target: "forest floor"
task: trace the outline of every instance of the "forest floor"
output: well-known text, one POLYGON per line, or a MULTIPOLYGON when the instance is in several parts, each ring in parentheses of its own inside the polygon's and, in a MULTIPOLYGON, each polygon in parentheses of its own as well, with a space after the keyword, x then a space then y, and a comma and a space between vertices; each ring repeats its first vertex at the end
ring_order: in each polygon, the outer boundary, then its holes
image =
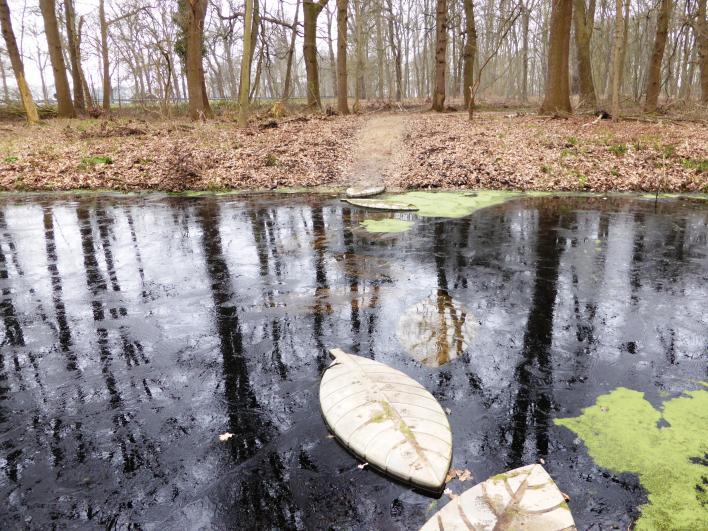
POLYGON ((639 191, 708 192, 708 129, 705 123, 675 121, 668 117, 650 121, 595 121, 593 116, 582 115, 561 119, 505 112, 479 112, 470 123, 465 113, 436 114, 427 112, 375 113, 348 117, 298 116, 262 122, 240 130, 230 121, 213 121, 195 124, 184 121, 147 122, 135 120, 48 120, 36 127, 8 123, 0 124, 0 189, 14 191, 93 189, 182 191, 186 190, 273 189, 284 187, 340 187, 350 184, 382 182, 393 188, 468 188, 587 191, 639 191))

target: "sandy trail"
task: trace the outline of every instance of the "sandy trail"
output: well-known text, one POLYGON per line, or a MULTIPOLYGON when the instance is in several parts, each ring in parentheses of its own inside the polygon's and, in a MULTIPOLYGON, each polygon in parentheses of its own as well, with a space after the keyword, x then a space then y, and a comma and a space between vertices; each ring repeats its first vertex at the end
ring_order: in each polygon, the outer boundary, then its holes
POLYGON ((343 179, 344 183, 349 186, 363 187, 385 185, 394 182, 402 167, 403 153, 403 139, 406 128, 406 116, 398 114, 373 115, 357 133, 354 145, 353 162, 345 172, 343 179))

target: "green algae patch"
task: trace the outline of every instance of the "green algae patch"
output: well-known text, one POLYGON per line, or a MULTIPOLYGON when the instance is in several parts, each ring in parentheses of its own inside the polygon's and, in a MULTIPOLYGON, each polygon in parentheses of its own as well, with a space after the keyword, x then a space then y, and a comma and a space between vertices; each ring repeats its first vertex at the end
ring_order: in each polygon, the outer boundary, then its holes
POLYGON ((665 402, 661 410, 656 410, 644 397, 643 393, 625 388, 619 388, 608 394, 598 397, 596 405, 583 410, 583 415, 574 418, 556 419, 555 423, 571 430, 583 440, 592 459, 599 465, 615 472, 638 474, 641 485, 648 491, 648 503, 640 507, 641 515, 635 526, 639 530, 702 529, 708 521, 708 487, 706 483, 706 461, 708 453, 708 438, 705 433, 708 422, 708 390, 695 390, 665 402))
POLYGON ((522 197, 525 195, 519 192, 499 191, 460 192, 431 192, 415 191, 385 197, 386 201, 405 203, 409 203, 418 208, 417 214, 424 217, 459 218, 467 216, 479 209, 501 204, 511 199, 522 197))
POLYGON ((690 199, 697 200, 708 201, 708 194, 700 193, 659 193, 658 195, 654 193, 644 193, 639 196, 640 199, 646 199, 650 200, 659 199, 690 199))
POLYGON ((369 233, 398 233, 408 231, 415 223, 411 221, 402 220, 395 218, 388 218, 384 219, 380 219, 376 220, 372 219, 365 220, 360 223, 369 233))
POLYGON ((187 190, 176 192, 167 192, 167 195, 171 196, 188 198, 197 197, 233 196, 241 195, 243 191, 228 189, 216 189, 212 190, 187 190))

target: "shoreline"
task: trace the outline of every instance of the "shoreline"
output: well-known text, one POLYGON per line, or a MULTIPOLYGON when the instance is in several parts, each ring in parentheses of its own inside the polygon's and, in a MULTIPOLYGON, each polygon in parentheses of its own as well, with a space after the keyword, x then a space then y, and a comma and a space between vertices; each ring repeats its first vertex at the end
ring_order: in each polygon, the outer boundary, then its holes
POLYGON ((441 115, 421 113, 391 114, 399 126, 371 130, 370 124, 383 114, 343 117, 314 116, 240 129, 228 122, 206 123, 78 120, 49 122, 39 127, 11 126, 0 132, 0 192, 47 192, 87 190, 110 192, 262 193, 276 190, 337 191, 358 180, 367 179, 386 185, 389 190, 493 190, 573 192, 708 193, 708 129, 704 125, 664 123, 595 123, 580 115, 559 121, 535 115, 508 115, 482 112, 470 123, 461 112, 441 115))
MULTIPOLYGON (((316 186, 314 187, 287 187, 276 189, 242 189, 220 190, 185 190, 177 192, 147 189, 143 190, 91 189, 47 190, 0 190, 0 198, 44 196, 50 197, 95 196, 137 197, 154 196, 185 198, 222 197, 287 196, 318 195, 343 196, 346 186, 316 186)), ((491 192, 507 192, 516 194, 519 199, 542 198, 557 197, 619 198, 649 200, 671 200, 676 199, 708 201, 708 193, 694 192, 663 192, 629 191, 610 191, 604 192, 586 191, 537 190, 461 188, 410 188, 408 189, 391 189, 378 196, 384 199, 389 195, 413 192, 448 193, 491 192)))

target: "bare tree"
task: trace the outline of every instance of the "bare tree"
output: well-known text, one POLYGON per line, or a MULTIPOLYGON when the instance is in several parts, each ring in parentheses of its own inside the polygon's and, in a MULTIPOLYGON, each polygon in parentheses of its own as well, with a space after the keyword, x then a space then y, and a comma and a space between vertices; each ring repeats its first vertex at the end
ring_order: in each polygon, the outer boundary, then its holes
POLYGON ((2 83, 3 93, 3 102, 8 105, 10 101, 9 89, 5 67, 4 61, 1 52, 0 54, 0 78, 2 83))
POLYGON ((324 7, 327 3, 327 0, 320 0, 316 1, 308 0, 303 0, 304 26, 304 38, 303 53, 305 62, 307 81, 307 107, 321 109, 321 103, 319 81, 319 75, 317 59, 316 34, 317 26, 317 18, 324 7))
POLYGON ((708 22, 706 18, 706 0, 698 0, 698 8, 694 25, 698 46, 700 62, 700 75, 701 97, 703 103, 708 103, 708 22))
POLYGON ((208 98, 205 81, 203 63, 204 23, 208 4, 208 0, 184 0, 182 14, 184 21, 187 82, 188 90, 188 111, 191 119, 209 118, 213 115, 208 98))
POLYGON ((434 87, 432 109, 441 113, 445 109, 446 73, 447 68, 446 59, 448 28, 447 0, 436 0, 436 14, 435 61, 435 83, 434 87))
MULTIPOLYGON (((24 71, 24 67, 20 53, 17 44, 12 26, 10 12, 7 0, 0 0, 0 25, 6 46, 18 87, 23 107, 24 108, 27 120, 31 124, 39 122, 38 112, 33 100, 32 95, 26 80, 24 71)), ((7 86, 3 68, 3 81, 5 89, 5 95, 7 101, 7 86)))
POLYGON ((58 116, 65 118, 73 118, 76 114, 71 98, 71 94, 67 77, 56 13, 56 6, 54 0, 39 0, 41 12, 43 18, 50 59, 54 75, 56 95, 58 106, 58 116))
POLYGON ((99 0, 99 17, 100 31, 101 49, 102 71, 102 107, 105 112, 110 112, 110 107, 111 92, 109 63, 108 44, 108 24, 105 12, 105 0, 99 0))
POLYGON ((477 34, 474 16, 474 5, 473 0, 464 0, 465 22, 465 43, 463 51, 463 91, 465 107, 469 109, 473 91, 474 77, 474 66, 477 50, 477 34))
POLYGON ((254 0, 245 0, 244 28, 243 39, 243 49, 241 65, 239 101, 239 117, 238 119, 240 127, 246 127, 248 122, 250 82, 253 47, 252 37, 254 0))
POLYGON ((347 55, 347 28, 348 6, 348 0, 337 0, 337 56, 338 100, 338 111, 345 115, 349 114, 348 97, 347 55))
POLYGON ((571 113, 569 78, 569 46, 572 15, 572 0, 553 0, 552 11, 551 15, 546 88, 545 97, 540 112, 545 114, 558 113, 571 113))
POLYGON ((668 27, 672 6, 671 0, 661 0, 659 12, 657 20, 657 26, 655 40, 649 64, 649 72, 647 81, 646 98, 644 111, 650 113, 656 111, 657 107, 661 81, 661 68, 663 60, 668 31, 668 27))
POLYGON ((74 0, 63 0, 65 11, 65 22, 69 55, 71 66, 72 81, 75 109, 79 112, 86 112, 86 107, 82 81, 78 38, 77 33, 74 0))
POLYGON ((612 63, 613 67, 612 74, 612 116, 613 120, 619 120, 620 110, 620 98, 622 70, 623 42, 623 35, 624 31, 623 20, 623 0, 616 0, 615 29, 612 63))
POLYGON ((575 42, 577 59, 580 100, 580 107, 595 108, 597 104, 597 100, 593 78, 592 65, 590 46, 594 24, 595 10, 595 0, 591 0, 586 10, 585 0, 574 0, 574 10, 575 42))
POLYGON ((296 6, 293 25, 291 29, 290 43, 288 49, 287 55, 286 72, 284 83, 283 96, 282 100, 287 101, 290 96, 292 80, 293 60, 295 52, 295 48, 297 35, 298 17, 299 13, 300 1, 296 0, 296 6))

